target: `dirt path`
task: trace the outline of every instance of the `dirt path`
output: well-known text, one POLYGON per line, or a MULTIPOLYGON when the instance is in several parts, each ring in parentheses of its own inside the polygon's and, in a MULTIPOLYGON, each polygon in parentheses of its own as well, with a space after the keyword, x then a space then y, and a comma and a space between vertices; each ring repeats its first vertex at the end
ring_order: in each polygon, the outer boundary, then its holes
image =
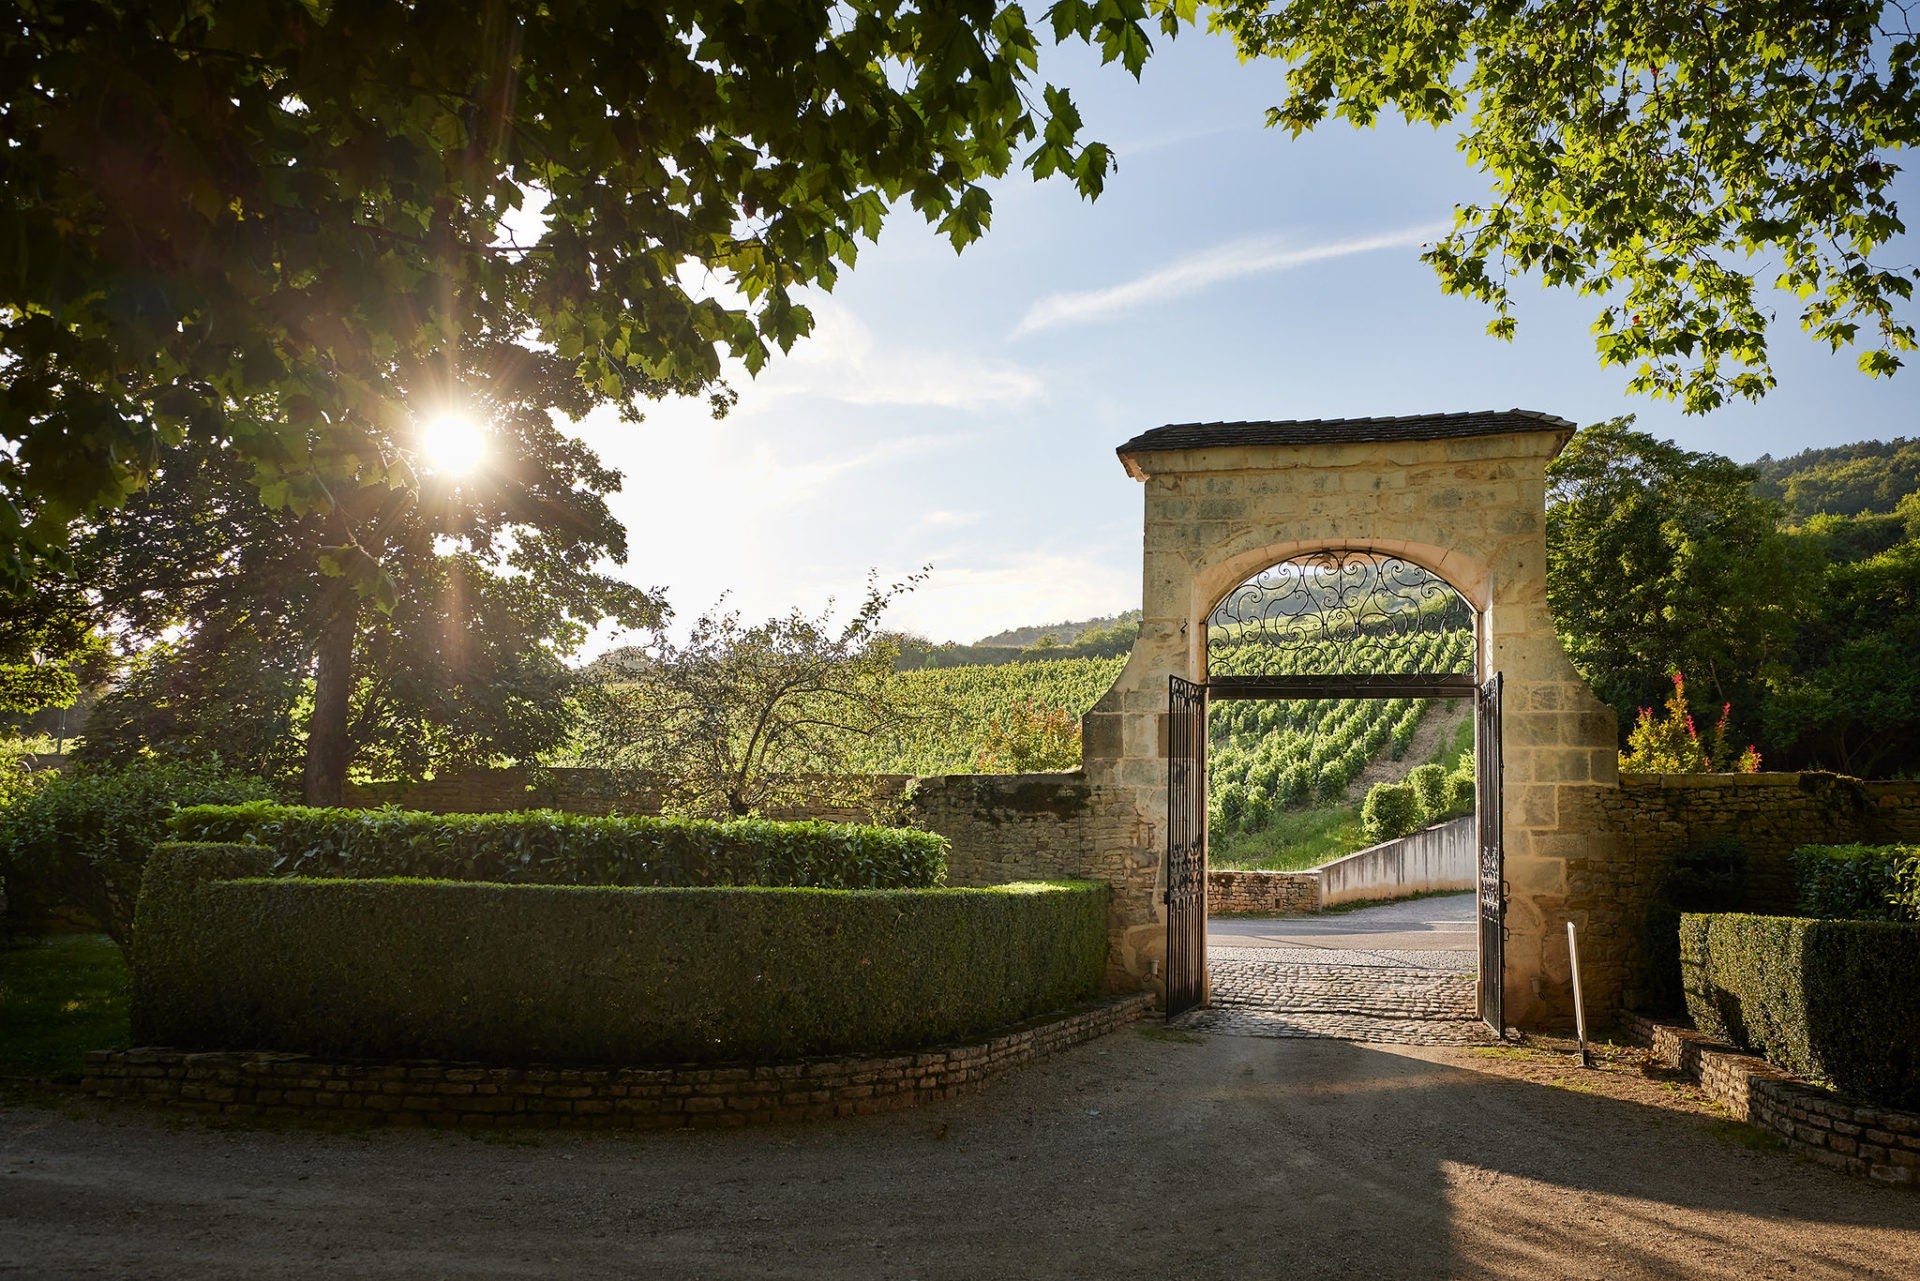
POLYGON ((0 1118, 0 1278, 477 1277, 1261 1278, 1298 1275, 1352 1277, 1911 1277, 1920 1254, 1920 1194, 1855 1181, 1780 1152, 1746 1146, 1751 1131, 1701 1117, 1689 1092, 1629 1070, 1583 1075, 1556 1057, 1216 1036, 1182 1041, 1133 1029, 1005 1079, 977 1099, 857 1122, 738 1131, 606 1137, 218 1129, 137 1112, 10 1107, 0 1118))

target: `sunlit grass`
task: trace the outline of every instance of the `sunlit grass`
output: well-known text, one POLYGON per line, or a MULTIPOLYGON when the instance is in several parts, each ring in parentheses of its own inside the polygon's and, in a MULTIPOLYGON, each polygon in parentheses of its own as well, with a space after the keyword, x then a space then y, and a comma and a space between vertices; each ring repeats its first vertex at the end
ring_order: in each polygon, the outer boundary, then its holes
POLYGON ((104 934, 70 934, 23 942, 0 950, 0 1076, 44 1080, 78 1080, 87 1050, 125 1047, 131 1042, 128 1021, 129 975, 120 951, 104 934))
POLYGON ((1284 811, 1276 815, 1271 826, 1256 833, 1233 832, 1209 843, 1208 860, 1210 867, 1228 870, 1301 871, 1313 868, 1365 847, 1357 805, 1331 805, 1284 811))

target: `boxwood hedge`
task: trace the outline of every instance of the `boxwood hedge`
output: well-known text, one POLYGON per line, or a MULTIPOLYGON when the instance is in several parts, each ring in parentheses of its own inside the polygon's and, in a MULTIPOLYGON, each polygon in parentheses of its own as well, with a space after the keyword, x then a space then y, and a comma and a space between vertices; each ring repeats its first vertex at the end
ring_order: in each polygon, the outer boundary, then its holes
POLYGON ((1741 1047, 1757 1051, 1785 1070, 1830 1082, 1843 1092, 1882 1106, 1920 1107, 1920 937, 1920 924, 1723 914, 1682 916, 1680 922, 1681 963, 1688 1009, 1697 1029, 1741 1047))
MULTIPOLYGON (((1791 854, 1799 912, 1810 917, 1880 920, 1920 919, 1915 905, 1905 901, 1901 882, 1903 869, 1920 869, 1920 846, 1851 844, 1845 845, 1809 845, 1798 848, 1791 854)), ((1917 873, 1908 871, 1909 880, 1917 873)))
POLYGON ((1108 887, 1090 882, 1037 883, 982 889, 867 891, 764 888, 555 886, 397 879, 267 878, 272 857, 258 846, 169 844, 158 852, 140 907, 134 962, 134 1030, 137 1042, 191 1048, 295 1051, 337 1056, 608 1064, 785 1060, 810 1055, 893 1051, 952 1041, 1091 999, 1101 989, 1107 948, 1108 887))
POLYGON ((487 814, 435 814, 392 809, 366 810, 288 806, 264 803, 183 808, 172 821, 176 834, 189 841, 236 842, 266 847, 274 856, 268 870, 274 874, 359 878, 414 877, 557 885, 679 886, 773 885, 852 889, 932 887, 945 881, 946 839, 924 831, 814 822, 585 816, 546 811, 487 814))

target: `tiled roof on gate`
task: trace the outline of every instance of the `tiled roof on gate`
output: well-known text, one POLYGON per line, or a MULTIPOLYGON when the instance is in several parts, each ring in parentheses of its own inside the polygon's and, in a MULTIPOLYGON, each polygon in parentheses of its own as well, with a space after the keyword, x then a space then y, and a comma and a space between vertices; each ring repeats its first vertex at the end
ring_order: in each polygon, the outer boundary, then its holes
POLYGON ((1119 455, 1249 445, 1297 445, 1439 439, 1540 431, 1573 431, 1574 423, 1551 414, 1518 408, 1504 411, 1491 410, 1400 416, 1307 420, 1170 424, 1142 433, 1117 448, 1119 455))

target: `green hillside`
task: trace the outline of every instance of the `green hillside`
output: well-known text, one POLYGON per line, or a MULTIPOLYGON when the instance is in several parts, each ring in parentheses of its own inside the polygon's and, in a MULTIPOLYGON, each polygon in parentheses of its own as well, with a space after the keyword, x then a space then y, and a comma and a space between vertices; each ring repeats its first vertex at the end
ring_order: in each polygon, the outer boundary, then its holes
POLYGON ((1920 439, 1896 438, 1891 441, 1868 441, 1805 451, 1780 459, 1764 456, 1752 465, 1758 474, 1755 490, 1784 504, 1790 518, 1800 522, 1817 515, 1853 516, 1892 513, 1903 497, 1920 491, 1920 439))

